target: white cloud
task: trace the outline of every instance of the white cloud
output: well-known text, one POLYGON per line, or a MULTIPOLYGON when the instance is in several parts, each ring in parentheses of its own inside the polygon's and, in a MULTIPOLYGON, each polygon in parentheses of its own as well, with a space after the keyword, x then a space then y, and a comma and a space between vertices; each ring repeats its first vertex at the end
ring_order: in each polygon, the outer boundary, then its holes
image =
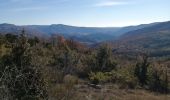
POLYGON ((122 1, 118 0, 120 1, 116 0, 104 0, 100 2, 99 2, 94 5, 96 7, 107 7, 112 6, 125 5, 129 4, 131 3, 127 2, 120 0, 122 1))

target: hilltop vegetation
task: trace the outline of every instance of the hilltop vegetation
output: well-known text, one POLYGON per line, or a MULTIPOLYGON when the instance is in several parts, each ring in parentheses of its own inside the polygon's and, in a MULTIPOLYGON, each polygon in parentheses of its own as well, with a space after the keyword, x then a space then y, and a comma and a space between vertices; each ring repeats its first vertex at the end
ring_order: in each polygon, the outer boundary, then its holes
POLYGON ((113 50, 116 48, 109 43, 104 43, 94 48, 91 48, 71 39, 66 39, 63 37, 58 35, 52 37, 48 40, 44 40, 40 38, 35 37, 31 38, 26 36, 25 31, 22 31, 22 34, 18 35, 8 34, 4 35, 0 35, 0 99, 3 100, 75 100, 104 99, 107 94, 108 100, 117 100, 125 98, 129 99, 135 98, 134 95, 137 95, 136 99, 140 97, 140 93, 145 96, 146 99, 162 99, 166 95, 165 99, 169 99, 170 87, 170 62, 162 60, 157 60, 150 58, 149 54, 144 52, 130 58, 123 55, 118 54, 113 50), (102 95, 96 91, 104 91, 102 95), (91 91, 91 94, 89 94, 84 91, 91 91), (154 93, 156 93, 160 96, 155 96, 154 93), (124 91, 124 95, 119 93, 124 91), (120 96, 115 94, 118 93, 121 95, 120 96), (114 98, 112 94, 117 96, 114 98), (127 95, 131 95, 131 97, 125 96, 127 95), (147 98, 147 94, 152 96, 148 96, 147 98))

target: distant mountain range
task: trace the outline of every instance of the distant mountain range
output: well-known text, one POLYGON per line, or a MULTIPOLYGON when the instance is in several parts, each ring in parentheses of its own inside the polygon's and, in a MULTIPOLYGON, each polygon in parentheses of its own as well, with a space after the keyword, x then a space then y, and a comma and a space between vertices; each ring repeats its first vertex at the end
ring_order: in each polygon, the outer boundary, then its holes
POLYGON ((132 31, 137 30, 148 27, 159 24, 159 23, 144 24, 135 26, 119 27, 80 27, 65 25, 61 24, 43 25, 26 25, 18 26, 18 25, 3 23, 5 24, 0 24, 0 33, 3 34, 9 33, 16 34, 20 34, 23 29, 25 30, 29 37, 30 36, 47 37, 49 37, 54 34, 59 34, 64 36, 67 38, 72 38, 78 41, 85 43, 93 44, 95 43, 99 43, 104 41, 115 40, 116 38, 125 34, 132 31))
POLYGON ((46 25, 24 25, 20 26, 11 24, 0 24, 0 34, 5 34, 9 33, 16 34, 20 34, 23 29, 25 30, 29 37, 35 36, 39 37, 48 38, 56 34, 57 35, 62 35, 66 38, 71 38, 80 42, 85 43, 89 45, 94 45, 102 43, 100 42, 108 41, 112 42, 114 46, 116 45, 120 54, 124 53, 129 54, 129 53, 134 54, 134 52, 149 52, 151 56, 170 56, 170 21, 165 21, 167 22, 159 22, 148 24, 144 24, 135 26, 119 27, 80 27, 65 25, 60 24, 46 25))

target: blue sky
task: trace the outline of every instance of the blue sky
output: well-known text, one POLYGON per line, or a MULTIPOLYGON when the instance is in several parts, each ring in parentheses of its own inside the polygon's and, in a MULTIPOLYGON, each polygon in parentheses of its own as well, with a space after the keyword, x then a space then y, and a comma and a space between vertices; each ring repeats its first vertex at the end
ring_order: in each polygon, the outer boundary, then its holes
POLYGON ((78 26, 94 26, 98 27, 117 26, 121 26, 134 25, 147 23, 156 22, 166 21, 170 20, 170 0, 0 0, 0 23, 8 23, 20 25, 30 25, 34 24, 39 25, 60 24, 64 24, 78 26))

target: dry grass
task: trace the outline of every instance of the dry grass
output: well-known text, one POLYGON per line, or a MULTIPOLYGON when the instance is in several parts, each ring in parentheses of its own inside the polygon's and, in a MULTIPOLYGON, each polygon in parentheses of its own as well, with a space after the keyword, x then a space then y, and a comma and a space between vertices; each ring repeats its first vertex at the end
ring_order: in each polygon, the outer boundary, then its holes
POLYGON ((133 90, 123 89, 119 89, 114 86, 106 86, 101 88, 103 89, 95 89, 86 85, 80 85, 82 86, 78 85, 80 86, 76 86, 77 90, 76 93, 77 91, 76 95, 77 94, 74 99, 75 100, 170 100, 170 95, 166 95, 155 93, 150 92, 145 90, 133 90))

